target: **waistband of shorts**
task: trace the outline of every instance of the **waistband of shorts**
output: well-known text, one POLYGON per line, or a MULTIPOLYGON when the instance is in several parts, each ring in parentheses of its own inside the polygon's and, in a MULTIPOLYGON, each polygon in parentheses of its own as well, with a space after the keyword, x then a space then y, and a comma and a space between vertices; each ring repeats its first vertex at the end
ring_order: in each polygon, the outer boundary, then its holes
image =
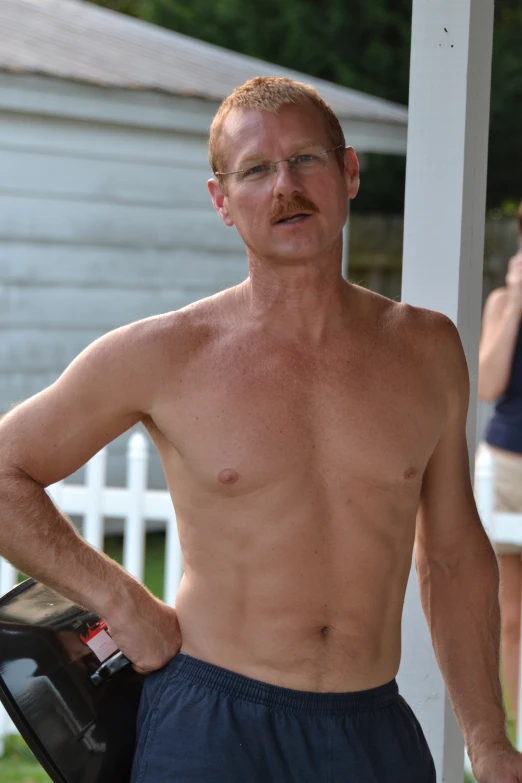
POLYGON ((313 715, 342 714, 353 714, 376 710, 390 706, 398 700, 399 692, 396 680, 377 687, 361 691, 324 693, 296 690, 265 683, 200 660, 181 652, 168 664, 175 673, 176 679, 180 678, 226 694, 233 698, 250 701, 274 710, 282 710, 313 715))

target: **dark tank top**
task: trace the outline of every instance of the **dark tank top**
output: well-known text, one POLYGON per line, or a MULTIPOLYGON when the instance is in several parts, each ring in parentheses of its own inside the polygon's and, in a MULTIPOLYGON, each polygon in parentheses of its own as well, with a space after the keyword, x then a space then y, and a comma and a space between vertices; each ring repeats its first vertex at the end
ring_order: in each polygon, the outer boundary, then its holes
POLYGON ((506 389, 496 402, 494 414, 488 426, 485 439, 492 446, 509 451, 522 454, 522 322, 518 334, 514 353, 510 378, 506 389))

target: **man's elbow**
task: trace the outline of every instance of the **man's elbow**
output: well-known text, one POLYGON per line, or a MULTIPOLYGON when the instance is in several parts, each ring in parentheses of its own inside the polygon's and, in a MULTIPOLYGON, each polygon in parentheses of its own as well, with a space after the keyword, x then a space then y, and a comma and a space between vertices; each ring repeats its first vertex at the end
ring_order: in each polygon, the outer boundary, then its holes
POLYGON ((21 468, 15 465, 7 458, 3 458, 0 452, 0 498, 13 495, 21 491, 27 483, 35 484, 39 483, 34 479, 25 471, 21 468))
POLYGON ((445 546, 434 548, 415 546, 415 562, 417 573, 425 576, 430 573, 443 573, 450 574, 470 567, 476 567, 477 562, 486 563, 490 562, 496 566, 497 560, 492 544, 480 522, 466 533, 458 542, 454 541, 445 546))

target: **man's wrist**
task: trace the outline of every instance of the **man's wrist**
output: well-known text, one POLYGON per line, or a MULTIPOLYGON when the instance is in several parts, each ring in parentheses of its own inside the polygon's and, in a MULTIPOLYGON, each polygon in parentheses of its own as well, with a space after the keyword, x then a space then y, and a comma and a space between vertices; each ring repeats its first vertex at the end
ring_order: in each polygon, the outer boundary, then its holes
POLYGON ((109 624, 121 623, 123 617, 131 621, 137 613, 137 607, 153 597, 144 585, 119 566, 117 572, 111 569, 110 582, 105 582, 104 590, 96 596, 96 613, 103 617, 109 624))
POLYGON ((474 729, 470 736, 466 738, 466 744, 469 756, 472 761, 483 754, 489 754, 495 751, 502 752, 512 747, 512 744, 507 733, 505 718, 500 717, 498 722, 492 724, 490 720, 486 723, 482 723, 474 729))

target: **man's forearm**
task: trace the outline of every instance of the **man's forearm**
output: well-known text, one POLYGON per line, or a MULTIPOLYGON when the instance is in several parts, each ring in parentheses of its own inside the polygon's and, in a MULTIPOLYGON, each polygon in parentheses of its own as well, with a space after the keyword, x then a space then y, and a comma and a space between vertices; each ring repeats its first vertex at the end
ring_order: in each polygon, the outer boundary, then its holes
POLYGON ((505 718, 499 673, 500 617, 498 598, 499 577, 496 556, 486 541, 469 554, 463 553, 444 561, 418 561, 417 565, 423 606, 430 628, 434 649, 471 757, 482 744, 506 743, 505 718))
POLYGON ((0 476, 0 553, 22 571, 47 584, 75 602, 107 618, 120 610, 133 594, 143 589, 125 570, 102 553, 88 545, 80 536, 68 519, 58 511, 41 485, 22 473, 4 471, 0 476))

